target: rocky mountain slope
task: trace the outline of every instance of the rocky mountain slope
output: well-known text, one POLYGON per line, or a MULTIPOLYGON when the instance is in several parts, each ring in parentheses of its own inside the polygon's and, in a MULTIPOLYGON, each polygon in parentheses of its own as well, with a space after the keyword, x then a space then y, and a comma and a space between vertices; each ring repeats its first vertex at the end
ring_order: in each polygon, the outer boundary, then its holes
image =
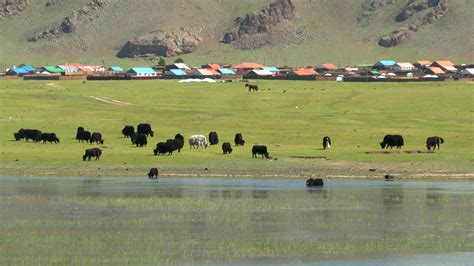
POLYGON ((410 60, 418 58, 448 58, 454 60, 473 60, 474 32, 472 25, 474 0, 253 0, 183 0, 169 1, 141 0, 138 6, 135 1, 107 0, 43 0, 39 1, 5 0, 3 4, 0 22, 1 36, 0 64, 56 60, 96 61, 99 57, 104 61, 128 65, 137 64, 132 60, 153 60, 160 56, 174 58, 178 56, 196 63, 205 62, 264 61, 274 64, 315 64, 326 61, 348 63, 352 62, 373 61, 380 58, 394 58, 410 60))
POLYGON ((4 18, 18 14, 24 10, 29 3, 29 0, 3 0, 1 6, 0 14, 0 18, 4 18))

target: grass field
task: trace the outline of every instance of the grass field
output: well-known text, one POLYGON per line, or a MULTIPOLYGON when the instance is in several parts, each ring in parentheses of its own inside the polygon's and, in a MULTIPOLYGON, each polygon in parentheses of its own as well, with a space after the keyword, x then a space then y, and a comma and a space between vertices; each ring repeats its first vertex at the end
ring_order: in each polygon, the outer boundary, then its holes
POLYGON ((150 167, 158 167, 163 175, 190 175, 307 177, 312 175, 327 177, 381 177, 388 172, 405 177, 473 178, 474 158, 472 151, 473 133, 473 84, 460 82, 408 84, 373 83, 367 84, 324 82, 258 81, 262 90, 257 93, 248 93, 242 83, 180 84, 176 81, 104 81, 98 82, 1 80, 0 85, 0 171, 2 175, 101 176, 144 176, 150 167), (235 147, 231 155, 222 155, 220 144, 204 150, 190 150, 186 144, 183 152, 168 156, 153 156, 152 150, 157 142, 172 138, 178 132, 188 137, 193 134, 207 134, 211 131, 218 131, 220 142, 233 142, 234 133, 241 132, 246 142, 245 147, 235 147), (97 131, 104 135, 103 156, 100 161, 82 162, 82 156, 85 149, 96 145, 75 142, 75 131, 79 125, 92 132, 97 131), (128 138, 123 138, 120 133, 124 125, 136 125, 142 122, 149 122, 155 131, 155 137, 149 139, 147 148, 133 147, 128 138), (44 132, 55 132, 61 140, 60 144, 39 144, 13 141, 13 133, 22 128, 36 128, 44 132), (402 151, 391 150, 388 154, 382 153, 379 143, 385 134, 401 133, 406 141, 402 151), (443 137, 446 141, 436 153, 425 153, 425 138, 435 135, 443 137), (273 160, 252 159, 251 148, 253 144, 267 145, 273 160), (327 151, 321 150, 322 137, 326 135, 332 136, 333 148, 327 151), (111 99, 131 104, 110 104, 92 97, 111 99), (376 167, 375 173, 369 170, 376 167))

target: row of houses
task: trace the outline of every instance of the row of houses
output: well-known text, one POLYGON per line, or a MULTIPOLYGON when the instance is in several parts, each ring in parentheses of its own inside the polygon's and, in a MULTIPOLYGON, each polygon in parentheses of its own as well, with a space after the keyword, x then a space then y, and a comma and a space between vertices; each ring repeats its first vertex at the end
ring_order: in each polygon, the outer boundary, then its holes
POLYGON ((213 63, 191 68, 184 63, 177 63, 161 67, 133 67, 126 71, 118 66, 107 67, 100 65, 85 65, 74 63, 67 63, 55 66, 43 66, 38 68, 28 65, 24 65, 20 67, 12 67, 6 71, 5 75, 39 77, 52 75, 88 77, 100 79, 153 79, 157 78, 180 79, 191 77, 196 78, 235 78, 239 77, 257 79, 306 79, 310 80, 335 77, 342 76, 369 76, 383 78, 407 77, 411 78, 429 75, 436 76, 444 75, 451 76, 474 76, 474 65, 456 65, 450 61, 433 61, 423 60, 412 63, 406 62, 397 62, 393 60, 381 60, 373 64, 359 64, 355 66, 339 67, 331 63, 325 63, 317 66, 299 67, 295 68, 266 66, 253 62, 242 63, 234 65, 213 63))

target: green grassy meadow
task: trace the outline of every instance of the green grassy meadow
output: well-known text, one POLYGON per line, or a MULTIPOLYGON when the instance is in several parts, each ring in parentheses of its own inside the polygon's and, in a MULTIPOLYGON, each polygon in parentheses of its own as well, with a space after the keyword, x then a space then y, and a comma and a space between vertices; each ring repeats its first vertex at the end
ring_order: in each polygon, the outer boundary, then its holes
POLYGON ((99 176, 130 176, 145 175, 150 167, 158 167, 163 175, 208 176, 259 176, 304 177, 310 176, 379 178, 388 172, 405 177, 454 177, 472 178, 474 157, 472 152, 474 95, 472 83, 460 82, 406 84, 374 83, 370 84, 293 81, 258 81, 261 91, 249 94, 241 82, 206 84, 181 84, 176 81, 42 81, 0 80, 0 171, 2 175, 99 176), (220 143, 205 150, 190 150, 186 142, 183 152, 167 156, 153 156, 152 150, 157 142, 172 138, 178 132, 187 137, 193 134, 207 134, 211 131, 218 131, 220 143), (74 138, 78 125, 92 132, 101 132, 105 141, 101 161, 82 162, 84 149, 97 145, 78 143, 74 138), (142 122, 151 123, 156 137, 148 138, 148 147, 136 148, 120 134, 124 125, 136 125, 142 122), (22 128, 35 128, 45 132, 55 132, 61 140, 61 144, 42 144, 13 141, 13 133, 22 128), (392 150, 383 154, 379 144, 385 134, 402 134, 405 140, 402 152, 392 150), (247 145, 235 148, 231 155, 222 155, 220 144, 225 141, 232 142, 236 132, 242 133, 247 145), (425 138, 435 135, 443 137, 446 141, 436 153, 425 153, 425 138), (251 155, 252 144, 267 145, 273 160, 253 159, 251 155), (333 142, 332 150, 322 151, 322 137, 329 134, 333 142), (130 104, 112 104, 99 101, 91 97, 100 97, 125 102, 130 104), (376 172, 368 172, 369 168, 377 168, 376 172))

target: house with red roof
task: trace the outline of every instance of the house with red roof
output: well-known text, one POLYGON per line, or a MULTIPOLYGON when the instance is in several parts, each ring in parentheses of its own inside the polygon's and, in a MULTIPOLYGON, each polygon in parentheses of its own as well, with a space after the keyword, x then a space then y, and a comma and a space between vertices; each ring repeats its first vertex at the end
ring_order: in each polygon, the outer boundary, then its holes
POLYGON ((316 67, 316 70, 320 72, 335 71, 339 68, 335 65, 331 63, 325 63, 323 64, 322 64, 316 67))
POLYGON ((312 80, 316 79, 316 77, 318 74, 319 73, 312 68, 299 68, 292 71, 287 74, 287 78, 292 79, 312 80))
POLYGON ((426 68, 425 73, 438 75, 442 75, 445 74, 445 71, 439 67, 431 67, 431 66, 426 68))
POLYGON ((450 62, 452 61, 443 60, 441 61, 436 61, 434 62, 429 66, 434 67, 438 67, 442 69, 447 72, 457 72, 457 70, 454 66, 454 63, 450 62))
POLYGON ((418 60, 420 61, 416 61, 413 65, 417 68, 421 70, 427 68, 425 67, 429 67, 433 62, 429 60, 418 60))
POLYGON ((206 64, 201 66, 202 68, 209 69, 218 69, 222 67, 218 64, 212 63, 208 64, 206 64))
POLYGON ((318 73, 318 72, 311 68, 299 68, 287 74, 289 75, 302 76, 317 75, 318 73))
POLYGON ((260 64, 253 62, 244 62, 246 63, 242 63, 232 66, 232 68, 237 74, 242 75, 248 74, 250 71, 255 70, 262 70, 264 66, 260 64))
POLYGON ((241 70, 243 69, 244 70, 263 69, 264 66, 260 64, 253 62, 246 62, 244 63, 237 64, 233 66, 232 65, 232 69, 241 70))

